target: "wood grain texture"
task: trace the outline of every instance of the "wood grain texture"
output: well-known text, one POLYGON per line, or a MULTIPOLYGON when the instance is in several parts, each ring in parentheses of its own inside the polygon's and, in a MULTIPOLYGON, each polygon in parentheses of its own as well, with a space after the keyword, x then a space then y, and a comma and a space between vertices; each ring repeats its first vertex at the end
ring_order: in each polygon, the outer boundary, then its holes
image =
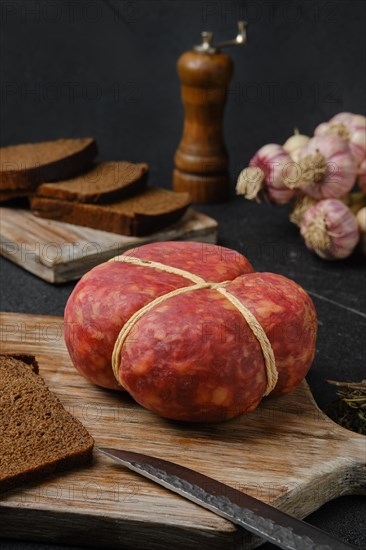
POLYGON ((192 201, 196 203, 207 203, 220 202, 229 198, 229 160, 223 137, 223 116, 229 82, 233 72, 233 62, 229 56, 221 52, 210 54, 198 53, 194 51, 186 51, 179 59, 177 65, 178 72, 182 85, 181 93, 185 115, 182 138, 175 155, 175 169, 173 175, 173 183, 175 191, 186 191, 190 193, 192 201))
MULTIPOLYGON (((366 438, 346 430, 329 420, 316 405, 305 381, 293 394, 273 400, 267 399, 252 413, 224 423, 209 425, 183 424, 162 419, 141 408, 127 395, 105 390, 91 385, 73 369, 63 341, 63 323, 61 318, 20 314, 2 313, 0 327, 1 351, 17 351, 37 354, 41 373, 51 390, 55 391, 67 409, 81 420, 96 440, 96 446, 114 447, 153 455, 187 466, 244 491, 298 517, 304 517, 329 500, 341 495, 366 493, 366 438)), ((116 464, 96 451, 93 466, 45 479, 43 483, 9 491, 0 497, 0 536, 111 548, 148 549, 223 549, 255 548, 261 542, 231 523, 116 464)))
POLYGON ((105 261, 133 247, 152 242, 174 240, 187 240, 217 243, 217 222, 213 219, 190 208, 180 221, 160 231, 144 237, 129 237, 65 223, 36 217, 28 210, 16 209, 8 207, 0 207, 0 249, 1 255, 34 274, 51 283, 60 283, 77 279, 96 265, 105 261))

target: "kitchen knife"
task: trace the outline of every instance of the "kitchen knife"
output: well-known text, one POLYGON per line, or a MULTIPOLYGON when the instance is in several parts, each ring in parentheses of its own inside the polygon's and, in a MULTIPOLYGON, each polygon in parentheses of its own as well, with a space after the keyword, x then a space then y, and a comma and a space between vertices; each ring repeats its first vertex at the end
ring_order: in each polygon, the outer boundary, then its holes
POLYGON ((295 518, 263 502, 242 492, 195 471, 165 460, 138 453, 108 448, 99 448, 100 452, 112 458, 132 470, 197 504, 225 518, 256 535, 284 549, 293 550, 337 550, 356 549, 353 545, 342 542, 323 531, 305 522, 295 518))

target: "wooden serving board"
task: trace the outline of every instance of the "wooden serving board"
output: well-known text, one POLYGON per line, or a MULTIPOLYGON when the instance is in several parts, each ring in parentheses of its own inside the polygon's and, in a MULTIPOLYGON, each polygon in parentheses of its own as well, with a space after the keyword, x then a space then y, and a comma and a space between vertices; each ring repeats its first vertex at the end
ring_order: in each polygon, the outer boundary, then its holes
POLYGON ((130 237, 46 219, 35 216, 28 210, 0 207, 0 252, 3 256, 46 281, 53 283, 60 283, 77 279, 96 265, 105 261, 133 247, 151 242, 175 240, 185 240, 217 243, 217 222, 213 219, 192 209, 188 209, 182 219, 170 226, 160 231, 144 237, 130 237))
MULTIPOLYGON (((40 372, 51 389, 59 396, 65 407, 81 420, 95 438, 96 446, 106 446, 146 453, 182 464, 244 491, 298 517, 303 518, 329 500, 340 495, 366 493, 366 438, 341 428, 326 417, 316 405, 305 381, 293 394, 273 400, 267 399, 252 413, 224 423, 209 425, 184 424, 162 419, 138 406, 127 394, 104 390, 88 383, 73 369, 63 341, 61 317, 54 317, 3 313, 0 320, 0 339, 2 350, 34 353, 39 358, 40 372)), ((49 478, 40 483, 9 491, 0 497, 0 536, 109 548, 158 549, 224 549, 255 548, 261 541, 231 523, 109 460, 95 449, 93 465, 49 478)))

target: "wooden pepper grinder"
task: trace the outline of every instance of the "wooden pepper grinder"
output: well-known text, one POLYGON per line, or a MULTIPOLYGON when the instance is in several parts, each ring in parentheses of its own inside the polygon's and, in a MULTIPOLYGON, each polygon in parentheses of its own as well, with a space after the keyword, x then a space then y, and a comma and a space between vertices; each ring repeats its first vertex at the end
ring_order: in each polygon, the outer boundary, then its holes
POLYGON ((213 32, 202 32, 202 44, 194 47, 193 51, 186 51, 179 59, 177 65, 178 73, 182 83, 182 96, 185 112, 183 135, 175 156, 175 169, 173 173, 173 185, 175 191, 185 191, 190 193, 193 202, 202 204, 207 203, 220 202, 228 199, 230 190, 229 171, 229 158, 224 142, 222 128, 222 122, 228 86, 233 73, 233 63, 230 57, 220 51, 222 47, 245 44, 247 41, 245 21, 238 22, 239 32, 235 39, 221 43, 216 46, 212 44, 213 32))

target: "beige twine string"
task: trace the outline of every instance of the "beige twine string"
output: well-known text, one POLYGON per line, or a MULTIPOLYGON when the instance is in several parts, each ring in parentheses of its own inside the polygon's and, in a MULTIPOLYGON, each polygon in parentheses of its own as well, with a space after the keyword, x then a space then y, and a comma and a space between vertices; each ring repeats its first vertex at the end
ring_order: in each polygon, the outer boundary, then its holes
POLYGON ((215 289, 226 298, 242 315, 247 322, 254 335, 257 339, 261 347, 264 358, 267 380, 267 386, 264 393, 265 396, 269 394, 275 387, 278 379, 278 372, 275 363, 275 359, 273 349, 263 328, 259 322, 249 309, 244 306, 235 296, 228 292, 225 288, 221 286, 215 289))
POLYGON ((265 367, 266 371, 267 383, 264 395, 268 395, 274 388, 277 382, 278 377, 273 350, 266 334, 263 328, 253 314, 234 296, 223 287, 232 281, 227 281, 219 283, 211 283, 187 271, 153 261, 145 260, 130 256, 120 255, 108 261, 120 261, 136 265, 155 268, 159 270, 183 276, 196 284, 176 289, 153 300, 134 313, 122 328, 116 340, 112 355, 112 367, 115 377, 119 384, 123 386, 119 377, 119 368, 123 346, 126 339, 136 324, 142 317, 156 306, 165 301, 175 296, 195 290, 208 289, 216 290, 226 298, 242 315, 260 344, 264 359, 265 367))
POLYGON ((161 271, 166 272, 184 277, 193 282, 198 284, 207 282, 202 278, 193 274, 188 271, 177 268, 154 261, 147 260, 143 260, 139 258, 131 256, 121 255, 110 259, 109 262, 115 261, 129 263, 135 265, 146 267, 151 267, 157 269, 161 271))

